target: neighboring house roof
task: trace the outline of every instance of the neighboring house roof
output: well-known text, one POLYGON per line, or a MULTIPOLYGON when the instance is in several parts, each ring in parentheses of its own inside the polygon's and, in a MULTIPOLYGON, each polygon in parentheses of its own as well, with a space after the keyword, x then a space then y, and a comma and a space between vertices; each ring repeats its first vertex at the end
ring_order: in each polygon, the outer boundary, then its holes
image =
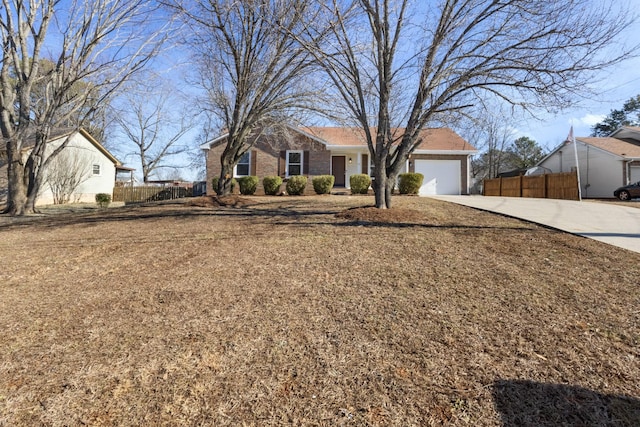
MULTIPOLYGON (((361 128, 337 127, 304 127, 300 128, 290 127, 290 129, 303 134, 315 140, 324 144, 329 148, 364 148, 367 146, 364 132, 361 128)), ((465 152, 471 154, 477 152, 476 148, 470 144, 452 130, 448 128, 431 128, 421 130, 419 137, 422 138, 422 143, 418 146, 417 151, 457 152, 465 152)), ((201 149, 208 149, 214 144, 224 139, 228 135, 224 134, 201 145, 201 149)), ((394 129, 393 131, 398 133, 398 137, 401 136, 402 129, 394 129)))
MULTIPOLYGON (((610 136, 604 137, 575 137, 577 142, 590 146, 622 159, 640 160, 640 127, 630 127, 622 127, 615 131, 610 136)), ((554 149, 537 164, 540 165, 557 152, 566 147, 567 142, 565 141, 554 149)))
POLYGON ((640 141, 636 142, 636 143, 612 137, 578 137, 576 140, 618 156, 628 158, 640 158, 640 141))
MULTIPOLYGON (((80 129, 74 128, 57 128, 50 133, 49 141, 54 141, 71 135, 76 132, 78 132, 93 145, 117 167, 121 167, 122 165, 120 161, 114 156, 87 131, 81 127, 80 129)), ((35 137, 29 136, 23 149, 27 150, 31 148, 35 145, 35 137)), ((0 151, 6 151, 6 140, 0 140, 0 151)))
POLYGON ((635 141, 640 141, 640 127, 634 126, 624 126, 617 129, 608 136, 613 137, 620 139, 635 141))

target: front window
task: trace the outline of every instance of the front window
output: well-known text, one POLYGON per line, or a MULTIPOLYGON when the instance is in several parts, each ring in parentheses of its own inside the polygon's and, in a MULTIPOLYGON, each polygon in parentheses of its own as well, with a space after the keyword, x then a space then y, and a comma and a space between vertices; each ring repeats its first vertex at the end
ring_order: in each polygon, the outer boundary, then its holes
POLYGON ((369 176, 372 177, 374 176, 375 168, 374 160, 373 157, 370 161, 369 168, 369 176))
POLYGON ((235 176, 249 176, 250 172, 250 152, 249 152, 244 153, 236 165, 235 176))
POLYGON ((287 176, 302 175, 303 153, 302 151, 287 151, 287 176))

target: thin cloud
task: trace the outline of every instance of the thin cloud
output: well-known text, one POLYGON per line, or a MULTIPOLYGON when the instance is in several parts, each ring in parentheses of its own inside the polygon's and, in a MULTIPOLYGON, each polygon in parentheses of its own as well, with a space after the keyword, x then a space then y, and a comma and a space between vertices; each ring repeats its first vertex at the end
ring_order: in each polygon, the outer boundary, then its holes
POLYGON ((606 116, 607 115, 587 114, 582 117, 576 120, 580 123, 591 127, 602 121, 606 116))

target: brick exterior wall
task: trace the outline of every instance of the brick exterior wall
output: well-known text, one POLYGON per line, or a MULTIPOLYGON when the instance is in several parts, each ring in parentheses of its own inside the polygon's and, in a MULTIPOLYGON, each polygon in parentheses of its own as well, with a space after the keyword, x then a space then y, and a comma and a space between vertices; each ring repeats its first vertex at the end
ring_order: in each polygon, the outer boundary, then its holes
POLYGON ((409 172, 415 172, 415 164, 412 160, 456 160, 460 161, 461 185, 461 194, 466 195, 468 194, 468 189, 469 185, 468 180, 468 162, 467 160, 468 156, 464 155, 452 155, 420 154, 413 154, 409 157, 410 163, 409 172))
MULTIPOLYGON (((255 170, 250 171, 252 175, 258 176, 260 180, 256 194, 263 194, 262 177, 279 175, 284 178, 284 173, 280 165, 280 152, 288 150, 301 150, 308 154, 308 170, 305 174, 309 179, 305 193, 313 192, 311 181, 312 176, 330 174, 331 166, 331 152, 326 150, 326 145, 297 133, 292 133, 288 138, 273 136, 261 136, 251 150, 251 164, 255 166, 255 170)), ((215 191, 211 187, 211 182, 214 177, 218 177, 221 171, 220 158, 224 150, 226 141, 223 140, 208 150, 206 158, 207 190, 207 195, 215 195, 215 191)), ((234 190, 238 193, 238 187, 234 190)))
MULTIPOLYGON (((308 166, 308 170, 303 174, 310 178, 305 192, 309 194, 313 194, 311 178, 315 176, 331 174, 331 152, 327 150, 325 144, 296 132, 291 132, 287 137, 272 135, 261 135, 251 150, 251 161, 252 169, 250 173, 260 178, 257 194, 263 194, 262 178, 266 176, 280 175, 284 180, 284 159, 281 159, 281 152, 288 150, 300 150, 305 152, 306 157, 305 162, 308 166)), ((409 160, 456 160, 460 162, 461 180, 461 194, 468 194, 468 161, 466 155, 412 154, 409 160)), ((224 140, 218 143, 207 152, 206 162, 207 180, 207 195, 215 195, 210 183, 212 179, 219 176, 220 170, 220 158, 224 150, 225 144, 224 140)), ((415 172, 415 165, 411 161, 410 172, 415 172)), ((238 187, 234 190, 238 193, 238 187)), ((281 189, 284 190, 284 183, 281 189)))

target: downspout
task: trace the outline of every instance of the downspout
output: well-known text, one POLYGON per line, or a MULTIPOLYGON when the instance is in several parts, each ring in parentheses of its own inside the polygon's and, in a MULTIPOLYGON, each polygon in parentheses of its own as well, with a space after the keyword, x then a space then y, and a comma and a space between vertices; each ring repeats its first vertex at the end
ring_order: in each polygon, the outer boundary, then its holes
POLYGON ((563 171, 563 161, 562 163, 563 157, 562 159, 563 153, 561 149, 559 152, 559 159, 560 169, 560 173, 564 172, 563 171))
POLYGON ((586 177, 585 182, 586 180, 585 189, 585 197, 588 197, 589 189, 590 185, 589 178, 589 152, 590 146, 586 144, 586 177))
POLYGON ((630 164, 634 161, 631 159, 627 160, 624 160, 625 164, 625 171, 624 169, 625 174, 625 178, 623 184, 624 185, 628 185, 631 183, 630 180, 630 164))

